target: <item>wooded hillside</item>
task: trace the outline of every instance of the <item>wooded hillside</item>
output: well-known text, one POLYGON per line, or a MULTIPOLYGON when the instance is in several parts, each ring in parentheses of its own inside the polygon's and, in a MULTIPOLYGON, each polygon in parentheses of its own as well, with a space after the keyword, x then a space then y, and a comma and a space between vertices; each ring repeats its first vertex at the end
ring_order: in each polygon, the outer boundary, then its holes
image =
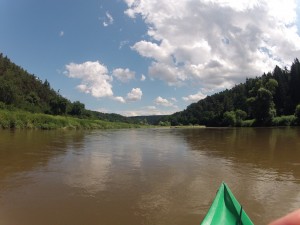
POLYGON ((273 71, 259 77, 246 79, 246 82, 238 85, 229 90, 226 90, 208 97, 196 103, 189 105, 186 110, 174 114, 163 118, 162 121, 169 122, 173 125, 178 125, 199 124, 209 126, 241 126, 243 121, 248 120, 252 120, 252 125, 262 126, 269 125, 291 125, 296 123, 295 111, 300 109, 300 105, 296 110, 296 106, 300 103, 300 64, 298 59, 295 59, 290 69, 286 68, 282 69, 276 66, 273 71), (279 117, 281 117, 283 121, 275 121, 275 119, 280 120, 279 117), (293 115, 289 117, 285 116, 293 115))
POLYGON ((138 121, 116 114, 103 113, 85 109, 85 105, 78 101, 73 102, 63 97, 51 87, 47 80, 43 81, 33 74, 30 74, 22 68, 11 62, 9 58, 0 53, 0 109, 19 110, 28 111, 34 113, 42 113, 54 115, 68 115, 80 118, 88 118, 99 119, 114 122, 118 122, 137 123, 138 121))

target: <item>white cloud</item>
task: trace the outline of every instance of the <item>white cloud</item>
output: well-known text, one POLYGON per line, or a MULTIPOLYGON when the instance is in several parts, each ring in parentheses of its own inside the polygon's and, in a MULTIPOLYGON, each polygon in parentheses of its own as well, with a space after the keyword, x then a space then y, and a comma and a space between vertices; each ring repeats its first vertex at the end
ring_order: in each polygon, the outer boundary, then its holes
POLYGON ((198 84, 200 88, 220 89, 229 87, 242 81, 247 77, 260 75, 273 69, 275 65, 284 66, 289 64, 300 55, 300 38, 297 32, 296 21, 296 0, 279 1, 275 0, 242 0, 238 1, 218 0, 194 0, 188 1, 166 0, 125 0, 128 8, 125 12, 129 17, 134 18, 138 15, 144 20, 148 27, 148 33, 149 40, 140 40, 131 47, 142 56, 153 60, 148 70, 149 77, 162 80, 171 85, 198 84))
MULTIPOLYGON (((81 82, 76 88, 80 91, 91 95, 98 98, 104 97, 108 97, 113 100, 122 103, 132 102, 141 100, 143 94, 141 88, 134 88, 127 94, 126 98, 121 96, 113 96, 112 85, 113 77, 108 75, 109 72, 106 66, 97 61, 94 62, 89 61, 79 64, 71 63, 65 66, 67 71, 64 71, 64 74, 71 78, 76 78, 81 80, 81 82)), ((123 69, 120 68, 113 70, 112 75, 123 82, 127 81, 134 78, 135 73, 127 69, 123 69)))
POLYGON ((142 74, 140 79, 141 81, 145 81, 146 80, 146 76, 143 74, 142 74))
POLYGON ((60 31, 59 36, 62 37, 64 36, 64 31, 60 31))
POLYGON ((112 99, 121 103, 126 103, 125 99, 124 98, 120 96, 115 96, 117 97, 113 97, 112 99))
POLYGON ((113 70, 112 75, 122 82, 126 83, 127 82, 130 80, 135 78, 135 72, 131 71, 127 68, 126 69, 120 68, 118 68, 113 70))
POLYGON ((159 61, 164 61, 168 62, 172 61, 171 55, 170 55, 172 51, 171 52, 171 47, 166 40, 163 40, 161 44, 159 45, 155 43, 150 42, 143 40, 139 42, 138 42, 131 47, 132 49, 136 51, 141 55, 145 57, 152 58, 159 61))
POLYGON ((149 110, 157 110, 156 106, 146 106, 145 108, 149 110))
POLYGON ((123 40, 125 41, 121 41, 119 45, 119 49, 122 49, 124 46, 129 44, 129 41, 127 40, 123 40))
POLYGON ((182 69, 174 65, 170 64, 161 63, 157 62, 153 62, 150 66, 148 70, 149 75, 153 78, 156 78, 165 81, 171 86, 175 85, 180 86, 187 78, 187 76, 182 69))
POLYGON ((168 100, 163 98, 159 96, 160 97, 157 97, 154 101, 156 105, 161 105, 167 107, 169 107, 174 106, 172 102, 168 101, 168 100))
POLYGON ((132 91, 128 93, 126 99, 128 101, 136 101, 141 100, 142 96, 142 92, 140 88, 134 88, 131 90, 132 91))
POLYGON ((103 26, 106 27, 113 24, 114 20, 110 13, 108 12, 106 12, 105 16, 106 16, 103 23, 103 26))
POLYGON ((198 101, 203 99, 207 97, 207 96, 200 91, 199 92, 193 95, 190 95, 186 97, 183 97, 182 99, 187 102, 198 102, 198 101))
MULTIPOLYGON (((65 66, 67 71, 64 71, 64 74, 71 78, 76 78, 81 80, 81 82, 76 88, 81 92, 86 93, 98 98, 104 97, 108 97, 113 100, 121 103, 125 103, 137 101, 141 100, 143 94, 141 88, 134 88, 127 94, 126 98, 121 96, 114 96, 112 89, 112 85, 113 77, 109 75, 109 72, 106 66, 97 61, 94 62, 89 61, 79 64, 71 63, 65 66)), ((120 68, 113 70, 112 75, 123 82, 127 81, 134 78, 135 73, 127 69, 123 69, 120 68)))
POLYGON ((103 97, 113 96, 112 85, 111 86, 112 77, 108 75, 108 71, 106 66, 97 61, 94 62, 88 61, 81 64, 69 63, 71 64, 66 65, 66 71, 64 72, 68 77, 72 78, 76 78, 81 80, 81 84, 76 87, 82 92, 86 93, 98 98, 103 97))

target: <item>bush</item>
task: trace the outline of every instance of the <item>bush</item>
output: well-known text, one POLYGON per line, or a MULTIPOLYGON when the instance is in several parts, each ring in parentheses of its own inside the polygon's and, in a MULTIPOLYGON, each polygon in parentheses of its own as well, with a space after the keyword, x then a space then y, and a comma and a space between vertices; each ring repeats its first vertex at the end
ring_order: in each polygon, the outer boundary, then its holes
POLYGON ((0 128, 8 129, 11 128, 21 129, 25 128, 30 129, 36 128, 41 129, 48 129, 46 130, 64 128, 73 129, 104 129, 117 128, 137 128, 140 126, 136 124, 123 123, 117 122, 110 122, 97 119, 81 119, 72 117, 60 116, 56 116, 44 114, 36 113, 36 114, 28 112, 22 111, 11 111, 0 109, 0 128))
POLYGON ((235 111, 235 115, 236 121, 235 125, 239 127, 242 126, 243 120, 247 117, 247 113, 244 111, 239 109, 235 111))
POLYGON ((244 127, 253 127, 255 121, 253 118, 252 120, 248 120, 242 121, 242 122, 241 126, 244 127))
POLYGON ((296 125, 296 117, 293 115, 287 115, 289 116, 285 116, 277 117, 273 118, 272 122, 272 126, 289 126, 296 125))
POLYGON ((228 111, 224 113, 223 118, 223 124, 227 126, 235 126, 236 122, 236 115, 234 111, 230 111, 229 113, 228 111))
POLYGON ((299 103, 296 107, 295 112, 294 116, 295 114, 297 124, 300 125, 300 104, 299 103))
POLYGON ((6 109, 6 104, 5 103, 0 101, 0 109, 6 109))

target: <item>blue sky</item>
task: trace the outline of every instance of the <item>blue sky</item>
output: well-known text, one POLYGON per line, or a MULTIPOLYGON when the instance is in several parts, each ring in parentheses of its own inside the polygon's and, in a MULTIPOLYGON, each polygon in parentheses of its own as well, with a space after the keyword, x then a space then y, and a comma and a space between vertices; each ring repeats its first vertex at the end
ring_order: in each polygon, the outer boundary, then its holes
POLYGON ((276 0, 240 0, 236 1, 220 0, 186 0, 182 1, 172 0, 54 0, 0 0, 0 51, 6 55, 14 62, 43 80, 47 79, 55 90, 72 101, 78 100, 84 103, 88 109, 125 115, 137 115, 168 114, 185 109, 188 105, 201 99, 206 96, 245 81, 246 77, 255 77, 272 70, 275 65, 288 66, 295 58, 300 56, 299 17, 299 1, 291 0, 280 1, 276 0))

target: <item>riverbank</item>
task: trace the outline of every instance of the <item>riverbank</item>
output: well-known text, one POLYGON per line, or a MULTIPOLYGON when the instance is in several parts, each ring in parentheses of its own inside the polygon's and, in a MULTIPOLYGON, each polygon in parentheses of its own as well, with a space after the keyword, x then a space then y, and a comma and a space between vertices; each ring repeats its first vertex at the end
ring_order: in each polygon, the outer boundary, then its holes
POLYGON ((0 110, 0 128, 5 129, 42 129, 46 130, 57 129, 108 129, 131 128, 136 128, 141 127, 137 124, 133 124, 116 122, 112 122, 95 119, 83 119, 67 116, 57 116, 45 114, 37 113, 33 113, 22 111, 18 111, 0 110))

